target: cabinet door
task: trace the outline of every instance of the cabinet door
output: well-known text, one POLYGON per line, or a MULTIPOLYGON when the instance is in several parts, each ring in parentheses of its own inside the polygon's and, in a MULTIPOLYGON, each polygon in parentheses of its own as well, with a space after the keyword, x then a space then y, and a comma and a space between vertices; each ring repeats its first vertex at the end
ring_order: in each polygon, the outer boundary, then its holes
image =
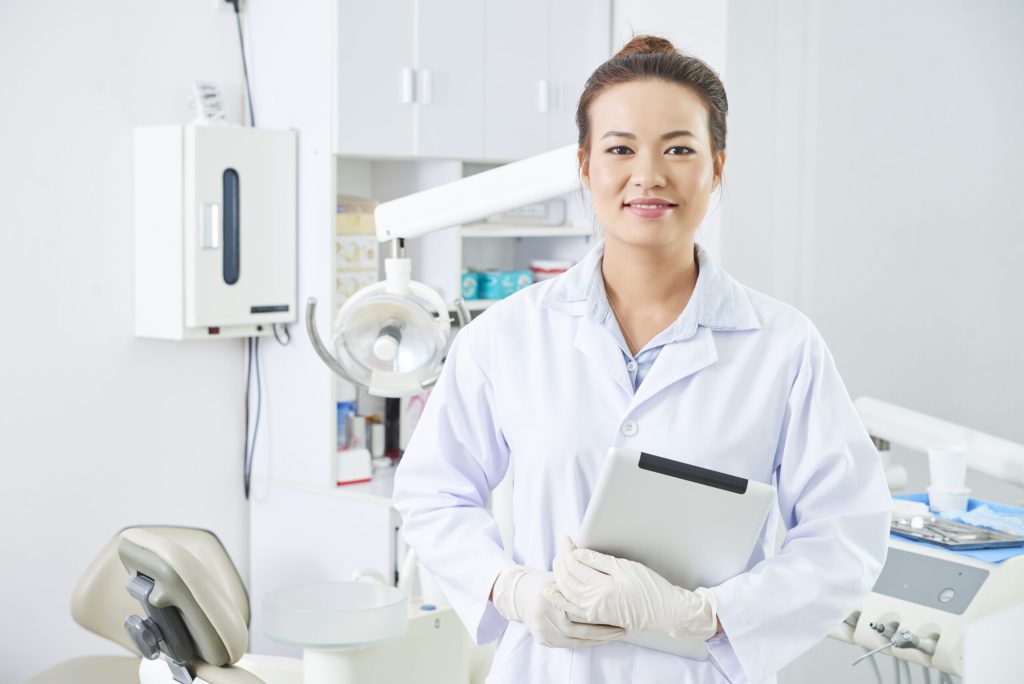
POLYGON ((423 157, 469 159, 482 159, 483 153, 484 3, 479 0, 419 0, 417 12, 417 65, 418 69, 417 114, 417 155, 423 157))
POLYGON ((185 325, 190 328, 253 324, 263 315, 272 322, 286 316, 295 303, 296 137, 294 132, 232 127, 198 126, 185 128, 185 199, 186 215, 184 283, 185 325))
POLYGON ((376 0, 372 2, 361 2, 357 0, 337 0, 336 62, 337 68, 334 125, 334 148, 336 154, 356 156, 399 156, 410 157, 415 154, 414 49, 415 0, 376 0))
POLYGON ((548 72, 549 20, 549 0, 520 0, 516 3, 505 0, 488 0, 486 4, 486 51, 484 89, 484 154, 488 160, 509 161, 536 155, 548 150, 548 113, 551 108, 552 85, 548 72))
POLYGON ((611 13, 610 0, 551 0, 550 15, 551 22, 549 44, 550 74, 554 90, 552 99, 553 109, 549 118, 549 147, 553 149, 578 141, 578 132, 575 120, 576 108, 585 83, 594 70, 610 56, 610 27, 611 13))

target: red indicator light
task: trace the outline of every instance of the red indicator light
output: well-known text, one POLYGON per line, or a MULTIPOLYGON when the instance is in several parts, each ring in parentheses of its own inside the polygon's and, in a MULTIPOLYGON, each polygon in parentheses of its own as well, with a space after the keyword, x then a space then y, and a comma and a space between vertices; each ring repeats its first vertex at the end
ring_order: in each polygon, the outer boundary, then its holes
POLYGON ((220 331, 219 327, 210 327, 207 332, 211 335, 216 335, 220 333, 220 331))

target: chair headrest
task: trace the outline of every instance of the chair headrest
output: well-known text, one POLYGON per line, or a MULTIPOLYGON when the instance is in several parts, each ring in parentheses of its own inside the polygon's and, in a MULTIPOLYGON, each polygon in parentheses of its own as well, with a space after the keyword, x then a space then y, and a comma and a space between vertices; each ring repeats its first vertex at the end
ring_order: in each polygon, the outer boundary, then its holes
MULTIPOLYGON (((164 614, 177 624, 187 630, 195 656, 200 660, 215 666, 227 665, 236 662, 244 653, 248 640, 248 630, 246 620, 209 570, 197 556, 173 539, 146 530, 135 528, 121 532, 118 553, 123 564, 133 578, 139 575, 149 583, 144 596, 135 595, 155 609, 173 609, 164 614)), ((163 634, 167 638, 163 650, 173 656, 173 652, 164 649, 172 644, 168 627, 163 625, 163 634)), ((188 663, 193 657, 192 653, 179 653, 188 663)), ((148 607, 144 613, 156 619, 148 607)), ((182 638, 187 645, 188 638, 182 638)))
POLYGON ((124 624, 126 617, 144 612, 139 602, 128 593, 127 586, 137 572, 142 572, 155 580, 147 571, 161 576, 150 598, 179 609, 195 643, 198 657, 214 666, 237 662, 247 645, 250 612, 247 592, 235 567, 220 541, 212 532, 194 528, 165 526, 129 527, 117 535, 106 545, 79 581, 72 599, 72 615, 84 628, 113 641, 138 654, 139 650, 125 631, 124 624))

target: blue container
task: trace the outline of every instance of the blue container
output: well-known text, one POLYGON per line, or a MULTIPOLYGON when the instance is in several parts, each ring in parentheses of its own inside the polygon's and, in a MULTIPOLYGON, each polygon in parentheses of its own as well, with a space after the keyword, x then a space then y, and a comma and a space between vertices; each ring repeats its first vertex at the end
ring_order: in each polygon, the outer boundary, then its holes
POLYGON ((499 276, 499 281, 500 297, 506 297, 512 294, 516 291, 517 272, 507 271, 505 272, 501 272, 499 276))
POLYGON ((498 299, 503 298, 500 281, 500 274, 497 272, 485 272, 478 274, 478 297, 482 299, 498 299))
POLYGON ((479 284, 479 274, 475 272, 467 272, 462 275, 461 286, 461 295, 463 300, 474 300, 478 298, 479 284))
POLYGON ((501 297, 506 297, 528 286, 533 283, 533 274, 529 271, 505 271, 500 273, 499 282, 501 297))
POLYGON ((350 415, 356 415, 356 401, 342 401, 336 402, 337 412, 337 447, 342 448, 347 446, 346 427, 346 418, 350 415))
POLYGON ((516 283, 515 287, 516 291, 523 289, 534 283, 534 277, 532 271, 518 271, 514 272, 516 277, 516 283))

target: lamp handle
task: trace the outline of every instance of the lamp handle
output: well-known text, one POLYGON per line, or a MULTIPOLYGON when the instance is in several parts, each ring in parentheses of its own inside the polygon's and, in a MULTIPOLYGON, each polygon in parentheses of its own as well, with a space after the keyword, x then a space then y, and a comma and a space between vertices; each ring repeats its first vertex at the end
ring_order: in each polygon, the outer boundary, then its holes
POLYGON ((330 353, 323 343, 318 333, 316 326, 316 310, 317 300, 314 296, 307 299, 306 312, 306 328, 313 347, 316 352, 321 359, 330 369, 334 373, 351 384, 358 386, 363 386, 362 384, 353 379, 330 353))

